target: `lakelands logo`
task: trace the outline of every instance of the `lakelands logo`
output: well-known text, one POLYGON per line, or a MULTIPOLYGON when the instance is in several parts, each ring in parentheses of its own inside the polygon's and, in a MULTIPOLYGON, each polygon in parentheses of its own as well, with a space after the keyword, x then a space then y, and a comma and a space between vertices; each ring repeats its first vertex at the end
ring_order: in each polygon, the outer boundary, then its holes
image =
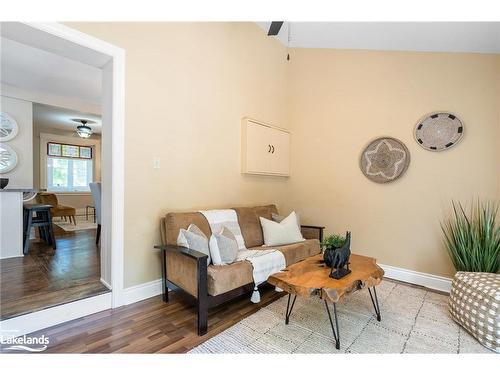
POLYGON ((49 338, 43 335, 36 337, 26 336, 28 335, 17 336, 17 337, 13 334, 6 336, 2 333, 0 336, 0 343, 3 350, 8 351, 20 351, 37 352, 41 352, 47 349, 49 342, 49 338))

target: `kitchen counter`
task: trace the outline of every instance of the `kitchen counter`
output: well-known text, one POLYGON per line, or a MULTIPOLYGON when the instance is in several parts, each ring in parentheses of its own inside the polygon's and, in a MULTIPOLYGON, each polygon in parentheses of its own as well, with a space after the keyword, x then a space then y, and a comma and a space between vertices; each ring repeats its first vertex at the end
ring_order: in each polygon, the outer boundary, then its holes
POLYGON ((11 188, 13 189, 7 188, 3 188, 5 189, 0 189, 0 192, 22 192, 20 193, 29 192, 38 192, 43 191, 39 189, 27 188, 11 188))
POLYGON ((1 207, 0 214, 0 259, 19 257, 23 256, 23 243, 23 193, 34 193, 44 190, 31 188, 5 188, 0 190, 0 203, 1 207))

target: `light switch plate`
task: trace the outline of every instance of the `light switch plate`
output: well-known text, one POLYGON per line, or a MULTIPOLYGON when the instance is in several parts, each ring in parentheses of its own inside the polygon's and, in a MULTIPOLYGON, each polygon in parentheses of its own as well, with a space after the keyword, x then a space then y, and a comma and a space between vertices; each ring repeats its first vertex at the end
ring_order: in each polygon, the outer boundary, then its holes
POLYGON ((153 160, 153 168, 155 169, 159 169, 160 167, 160 159, 159 157, 155 157, 153 160))

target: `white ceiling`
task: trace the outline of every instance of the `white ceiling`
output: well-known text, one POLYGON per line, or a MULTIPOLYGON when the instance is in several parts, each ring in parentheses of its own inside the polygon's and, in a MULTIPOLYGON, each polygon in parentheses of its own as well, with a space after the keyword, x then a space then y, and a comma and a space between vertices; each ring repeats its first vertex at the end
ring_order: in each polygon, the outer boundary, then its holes
MULTIPOLYGON (((412 51, 448 52, 500 53, 500 22, 285 22, 277 38, 285 45, 290 47, 309 48, 356 49, 379 50, 412 51)), ((270 22, 256 22, 259 26, 267 32, 270 22)))
POLYGON ((40 49, 4 37, 4 28, 0 40, 1 69, 0 74, 1 83, 23 90, 31 92, 43 93, 48 96, 66 98, 71 98, 82 103, 82 107, 99 107, 101 99, 101 90, 102 72, 99 68, 76 61, 69 58, 40 49))
POLYGON ((48 52, 90 65, 101 69, 111 58, 111 57, 95 50, 74 43, 51 34, 44 33, 26 24, 19 22, 0 22, 0 28, 1 36, 8 39, 30 46, 38 48, 48 52))
POLYGON ((84 119, 96 122, 93 124, 88 124, 92 129, 94 133, 100 134, 102 130, 101 116, 81 112, 69 109, 36 103, 33 103, 33 123, 43 132, 44 130, 55 129, 67 131, 75 131, 78 124, 71 119, 84 119))

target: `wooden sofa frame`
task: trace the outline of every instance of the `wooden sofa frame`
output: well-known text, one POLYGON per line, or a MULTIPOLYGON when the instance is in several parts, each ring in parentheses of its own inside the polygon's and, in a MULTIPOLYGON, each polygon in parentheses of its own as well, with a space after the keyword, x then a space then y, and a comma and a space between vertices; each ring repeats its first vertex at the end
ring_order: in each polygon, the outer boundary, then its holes
MULTIPOLYGON (((198 335, 202 336, 206 334, 208 330, 208 309, 222 304, 242 295, 252 292, 254 288, 254 283, 250 283, 216 296, 212 296, 208 294, 207 278, 207 255, 203 253, 180 246, 170 245, 158 245, 153 248, 161 250, 162 254, 162 289, 164 302, 169 302, 169 289, 176 292, 190 304, 197 306, 197 323, 198 335), (166 262, 167 260, 167 254, 173 252, 179 253, 195 260, 197 265, 197 298, 168 279, 166 262)), ((316 236, 311 238, 316 238, 321 242, 323 238, 324 227, 318 226, 310 226, 302 225, 301 230, 316 231, 316 236)))

